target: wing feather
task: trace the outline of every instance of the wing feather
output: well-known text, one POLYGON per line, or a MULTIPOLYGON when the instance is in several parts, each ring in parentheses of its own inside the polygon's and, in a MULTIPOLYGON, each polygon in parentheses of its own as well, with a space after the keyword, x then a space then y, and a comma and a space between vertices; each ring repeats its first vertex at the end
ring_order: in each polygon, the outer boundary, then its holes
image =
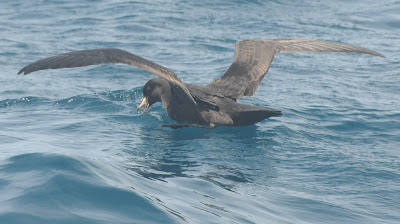
POLYGON ((264 39, 260 40, 246 40, 237 42, 235 48, 235 54, 232 64, 221 78, 213 81, 207 87, 223 95, 236 99, 240 98, 243 96, 252 96, 255 92, 268 70, 271 64, 275 54, 279 52, 283 53, 298 52, 347 52, 368 54, 375 56, 384 57, 382 54, 363 48, 347 44, 327 41, 296 39, 264 39))
POLYGON ((158 64, 123 50, 110 48, 106 48, 104 49, 97 49, 78 51, 61 54, 39 60, 28 65, 21 69, 18 73, 19 74, 23 73, 25 75, 40 70, 51 69, 70 68, 79 67, 102 64, 125 64, 134 66, 143 69, 169 81, 170 83, 179 87, 188 95, 192 102, 196 103, 186 86, 176 75, 174 72, 158 64))

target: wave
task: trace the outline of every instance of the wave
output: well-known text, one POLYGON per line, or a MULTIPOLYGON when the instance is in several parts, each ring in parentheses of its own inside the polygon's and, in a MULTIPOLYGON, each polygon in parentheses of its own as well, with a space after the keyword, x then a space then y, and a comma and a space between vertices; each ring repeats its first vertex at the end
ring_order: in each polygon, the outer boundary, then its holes
POLYGON ((62 155, 34 153, 15 156, 8 159, 7 163, 0 166, 0 172, 3 176, 0 186, 2 190, 2 210, 0 217, 0 223, 13 223, 17 222, 28 223, 176 223, 176 219, 161 209, 150 200, 130 188, 119 187, 109 182, 112 181, 92 171, 99 168, 95 165, 80 159, 62 155))

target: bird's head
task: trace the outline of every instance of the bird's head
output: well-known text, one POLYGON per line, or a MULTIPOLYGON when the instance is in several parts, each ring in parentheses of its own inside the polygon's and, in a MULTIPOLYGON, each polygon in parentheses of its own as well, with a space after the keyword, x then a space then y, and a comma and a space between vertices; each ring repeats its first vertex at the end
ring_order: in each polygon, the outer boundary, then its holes
POLYGON ((145 85, 143 89, 143 97, 137 109, 139 111, 140 108, 143 108, 145 113, 146 113, 149 107, 153 104, 157 102, 161 102, 165 103, 163 101, 170 98, 171 94, 171 89, 170 85, 168 81, 162 78, 155 78, 150 80, 145 84, 145 85))

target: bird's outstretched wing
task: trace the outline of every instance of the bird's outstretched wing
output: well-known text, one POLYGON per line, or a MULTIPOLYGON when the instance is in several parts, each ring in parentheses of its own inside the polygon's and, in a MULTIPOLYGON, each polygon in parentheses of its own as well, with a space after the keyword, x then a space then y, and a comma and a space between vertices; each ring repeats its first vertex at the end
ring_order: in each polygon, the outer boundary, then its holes
POLYGON ((235 53, 232 64, 221 78, 211 82, 207 87, 225 96, 235 99, 241 98, 243 96, 251 96, 254 94, 263 78, 267 72, 273 59, 275 54, 279 52, 285 53, 294 52, 348 52, 361 53, 384 57, 382 54, 363 48, 347 44, 325 41, 295 39, 265 39, 261 40, 245 40, 236 42, 235 53))
POLYGON ((187 88, 177 76, 174 72, 160 65, 148 60, 123 50, 110 48, 104 49, 97 49, 77 51, 57 55, 39 60, 26 66, 17 73, 26 75, 36 71, 48 69, 71 68, 102 64, 125 64, 134 66, 143 69, 169 81, 172 84, 181 88, 196 105, 195 101, 187 88))

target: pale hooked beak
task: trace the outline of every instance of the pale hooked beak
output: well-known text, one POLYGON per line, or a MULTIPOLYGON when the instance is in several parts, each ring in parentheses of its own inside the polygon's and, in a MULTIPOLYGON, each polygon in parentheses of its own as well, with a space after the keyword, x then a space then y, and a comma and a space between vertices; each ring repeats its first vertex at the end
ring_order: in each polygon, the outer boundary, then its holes
POLYGON ((141 102, 137 108, 137 110, 138 112, 140 108, 144 107, 144 113, 146 113, 149 107, 149 105, 147 97, 143 97, 141 101, 141 102))

